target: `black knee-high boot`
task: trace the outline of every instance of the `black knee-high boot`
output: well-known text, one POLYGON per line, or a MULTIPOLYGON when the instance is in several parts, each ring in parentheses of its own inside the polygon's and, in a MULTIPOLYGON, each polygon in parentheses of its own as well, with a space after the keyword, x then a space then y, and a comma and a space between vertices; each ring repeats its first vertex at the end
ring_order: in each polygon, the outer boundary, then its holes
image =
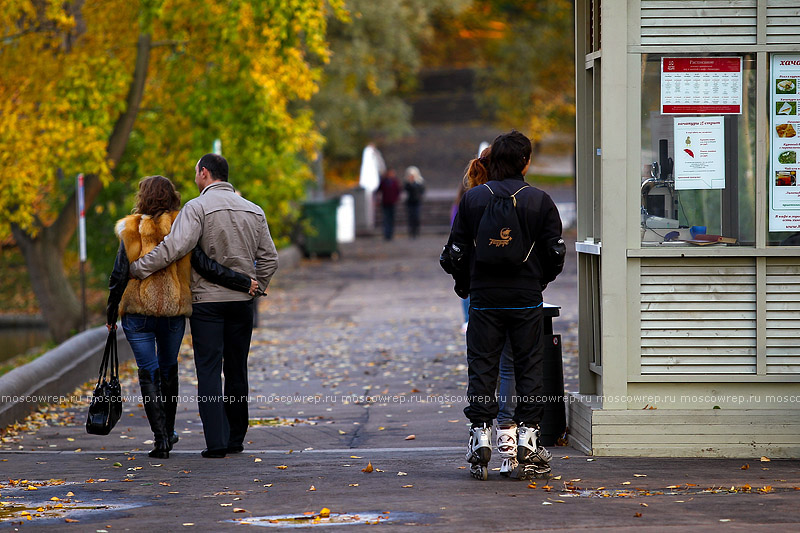
POLYGON ((144 408, 152 431, 154 435, 154 448, 148 455, 151 457, 164 459, 169 458, 169 441, 165 423, 166 423, 164 404, 161 392, 160 381, 160 374, 157 370, 153 377, 148 370, 139 369, 138 374, 144 408))
POLYGON ((161 390, 164 397, 165 423, 165 428, 169 443, 169 449, 171 450, 174 444, 179 441, 179 437, 175 429, 175 422, 179 391, 178 372, 178 366, 174 365, 166 369, 160 369, 161 377, 161 390))

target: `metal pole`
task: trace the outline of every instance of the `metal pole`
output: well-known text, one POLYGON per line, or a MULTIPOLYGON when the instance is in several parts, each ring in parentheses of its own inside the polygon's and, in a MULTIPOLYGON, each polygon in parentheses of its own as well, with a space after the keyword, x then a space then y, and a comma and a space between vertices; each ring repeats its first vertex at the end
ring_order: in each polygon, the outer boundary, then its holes
POLYGON ((85 271, 86 253, 86 239, 85 216, 84 183, 84 176, 82 173, 77 176, 77 194, 78 200, 77 204, 78 212, 79 246, 80 266, 80 276, 82 307, 82 331, 87 330, 87 312, 85 271))

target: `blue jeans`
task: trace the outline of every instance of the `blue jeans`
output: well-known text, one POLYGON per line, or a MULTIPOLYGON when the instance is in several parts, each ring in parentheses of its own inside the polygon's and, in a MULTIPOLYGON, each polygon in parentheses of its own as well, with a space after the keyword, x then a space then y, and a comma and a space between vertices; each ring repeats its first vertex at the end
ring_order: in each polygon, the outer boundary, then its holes
POLYGON ((137 314, 127 314, 122 317, 122 326, 135 358, 138 368, 148 370, 153 378, 155 378, 155 372, 160 369, 165 370, 177 364, 177 359, 186 324, 186 317, 182 316, 172 317, 156 317, 137 314))
POLYGON ((465 322, 465 323, 469 321, 469 311, 470 299, 468 296, 466 299, 462 299, 462 306, 463 318, 464 318, 463 322, 465 322))
POLYGON ((514 413, 516 406, 516 388, 514 368, 514 358, 512 353, 510 340, 507 338, 500 357, 499 368, 499 380, 497 394, 499 410, 497 417, 497 421, 498 425, 510 425, 514 423, 514 413))

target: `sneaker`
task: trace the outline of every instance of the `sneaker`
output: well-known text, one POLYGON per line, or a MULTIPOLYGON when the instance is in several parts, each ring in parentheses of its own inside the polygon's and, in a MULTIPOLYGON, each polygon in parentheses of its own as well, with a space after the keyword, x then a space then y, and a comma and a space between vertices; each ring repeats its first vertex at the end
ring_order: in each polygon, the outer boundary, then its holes
POLYGON ((462 334, 466 334, 468 327, 468 322, 464 322, 462 325, 461 330, 462 334))

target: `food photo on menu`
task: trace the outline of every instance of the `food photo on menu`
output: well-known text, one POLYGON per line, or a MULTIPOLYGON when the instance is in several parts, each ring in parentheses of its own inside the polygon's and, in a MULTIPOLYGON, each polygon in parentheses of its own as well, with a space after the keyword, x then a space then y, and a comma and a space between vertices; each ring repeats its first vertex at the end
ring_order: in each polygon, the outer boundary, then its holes
POLYGON ((776 92, 779 94, 796 94, 796 83, 794 79, 777 79, 776 82, 776 92))
POLYGON ((776 103, 776 114, 781 115, 796 115, 796 102, 780 101, 776 103))
POLYGON ((783 124, 778 124, 776 127, 776 132, 779 138, 788 138, 795 137, 797 133, 793 126, 790 124, 785 123, 783 124))
POLYGON ((787 150, 781 152, 778 156, 778 162, 782 164, 795 164, 797 161, 796 156, 796 152, 792 150, 787 150))
POLYGON ((776 171, 776 180, 775 185, 780 187, 791 186, 796 186, 796 171, 776 171))

